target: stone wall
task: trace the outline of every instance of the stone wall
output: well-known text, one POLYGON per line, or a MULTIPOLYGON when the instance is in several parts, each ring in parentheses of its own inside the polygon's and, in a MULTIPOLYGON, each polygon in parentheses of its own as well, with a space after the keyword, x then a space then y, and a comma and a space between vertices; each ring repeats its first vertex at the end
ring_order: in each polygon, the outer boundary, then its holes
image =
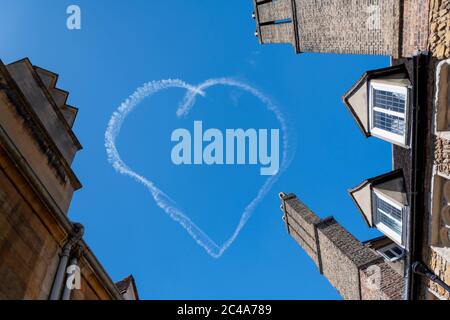
MULTIPOLYGON (((436 137, 432 131, 432 117, 435 106, 434 105, 436 67, 439 60, 432 56, 428 65, 427 102, 427 118, 425 122, 426 126, 427 137, 425 141, 425 174, 423 186, 425 195, 432 195, 424 198, 425 214, 421 216, 422 230, 422 250, 421 254, 423 261, 430 270, 446 283, 450 285, 450 276, 449 261, 433 249, 430 242, 433 230, 432 225, 432 215, 430 211, 432 198, 440 193, 432 189, 431 183, 433 175, 433 165, 440 174, 450 175, 450 141, 444 138, 436 137)), ((443 289, 435 283, 430 281, 423 277, 420 278, 418 294, 418 298, 427 300, 430 296, 430 290, 440 295, 445 299, 450 299, 449 294, 445 295, 443 289)), ((439 1, 431 1, 431 7, 435 13, 442 4, 450 3, 450 1, 445 0, 439 1)))
POLYGON ((435 164, 438 171, 448 176, 450 176, 450 141, 446 139, 436 137, 435 139, 434 160, 434 164, 435 164))
POLYGON ((59 259, 58 254, 60 249, 57 242, 48 232, 45 225, 41 221, 11 182, 0 167, 0 299, 47 299, 49 295, 59 259))
MULTIPOLYGON (((14 71, 14 79, 0 60, 0 299, 49 299, 62 248, 67 242, 73 226, 66 215, 74 190, 81 186, 69 165, 74 153, 78 148, 75 143, 67 149, 61 144, 56 143, 59 134, 73 135, 65 120, 73 120, 72 114, 66 114, 66 118, 52 107, 54 102, 47 89, 34 76, 34 68, 27 59, 15 65, 27 68, 14 71), (33 110, 40 109, 45 103, 48 108, 39 118, 33 110), (60 123, 59 129, 55 131, 54 123, 60 123), (56 111, 52 115, 49 110, 56 111), (60 173, 61 163, 63 168, 60 173)), ((82 284, 81 289, 73 293, 75 299, 121 299, 121 295, 83 240, 79 242, 85 249, 80 261, 82 284)), ((65 103, 65 94, 58 95, 56 91, 51 92, 61 104, 65 103)), ((49 81, 42 81, 53 86, 55 82, 49 81)), ((71 137, 72 142, 77 141, 76 137, 71 137)))
MULTIPOLYGON (((434 272, 438 277, 446 283, 450 285, 450 262, 435 251, 430 249, 428 253, 429 253, 427 261, 428 268, 434 272)), ((445 299, 450 300, 450 293, 445 291, 445 290, 434 282, 427 280, 425 285, 432 291, 438 293, 441 298, 445 299)))
POLYGON ((450 0, 430 0, 430 12, 429 49, 433 56, 437 57, 438 59, 449 58, 450 56, 450 0))

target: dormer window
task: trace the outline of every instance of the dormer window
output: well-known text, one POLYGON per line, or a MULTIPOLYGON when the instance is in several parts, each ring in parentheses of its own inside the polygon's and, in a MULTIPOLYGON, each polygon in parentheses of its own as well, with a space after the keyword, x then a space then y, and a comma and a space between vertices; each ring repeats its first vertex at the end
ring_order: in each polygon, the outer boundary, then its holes
POLYGON ((410 97, 413 87, 409 77, 409 73, 404 65, 398 65, 366 72, 354 86, 344 95, 343 100, 346 106, 355 120, 359 127, 366 137, 374 136, 405 148, 409 148, 411 122, 410 124, 411 102, 410 97))
POLYGON ((369 101, 370 111, 369 115, 370 119, 370 132, 374 135, 383 138, 405 145, 407 144, 407 134, 406 117, 408 98, 408 91, 407 87, 375 82, 371 80, 370 85, 370 90, 369 101))
POLYGON ((373 200, 374 208, 374 212, 375 224, 378 229, 384 233, 393 240, 398 243, 402 243, 402 231, 403 215, 404 207, 400 205, 389 199, 380 193, 376 191, 373 192, 374 202, 373 200))
POLYGON ((353 189, 349 190, 351 196, 367 224, 370 228, 376 228, 401 247, 405 247, 404 224, 409 214, 409 209, 408 196, 406 192, 404 176, 401 169, 368 179, 353 189))

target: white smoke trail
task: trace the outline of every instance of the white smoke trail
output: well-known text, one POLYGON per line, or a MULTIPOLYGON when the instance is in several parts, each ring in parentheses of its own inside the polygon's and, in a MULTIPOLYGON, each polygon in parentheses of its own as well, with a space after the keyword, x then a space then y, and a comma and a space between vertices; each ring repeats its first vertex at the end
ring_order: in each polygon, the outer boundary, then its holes
POLYGON ((105 135, 105 144, 108 160, 117 172, 131 177, 148 189, 157 205, 173 220, 179 223, 199 245, 203 247, 212 257, 219 258, 235 240, 255 209, 257 205, 265 196, 284 170, 288 167, 294 152, 289 143, 289 134, 286 121, 280 110, 266 96, 256 89, 244 83, 228 78, 219 78, 208 80, 196 87, 177 79, 173 79, 149 82, 140 87, 122 103, 110 118, 105 135), (224 85, 237 87, 254 95, 266 106, 268 110, 274 113, 281 126, 283 137, 283 149, 281 166, 277 174, 267 178, 254 199, 247 205, 242 214, 239 222, 231 237, 220 246, 218 245, 179 209, 174 201, 157 187, 152 181, 136 173, 123 162, 115 145, 116 139, 119 134, 123 123, 130 112, 146 98, 159 91, 170 88, 182 88, 188 90, 177 111, 177 117, 186 116, 194 104, 197 95, 205 96, 204 90, 215 85, 224 85))

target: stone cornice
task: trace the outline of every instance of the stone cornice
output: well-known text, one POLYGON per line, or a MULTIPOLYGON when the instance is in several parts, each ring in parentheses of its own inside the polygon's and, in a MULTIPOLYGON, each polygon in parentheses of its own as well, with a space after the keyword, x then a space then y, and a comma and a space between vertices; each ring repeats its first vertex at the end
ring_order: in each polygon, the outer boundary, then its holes
MULTIPOLYGON (((72 140, 75 146, 80 150, 82 149, 82 146, 74 133, 72 129, 54 100, 47 88, 31 63, 27 57, 23 59, 16 62, 24 62, 29 69, 34 79, 53 108, 57 116, 61 122, 64 126, 72 140)), ((64 92, 66 92, 65 90, 57 89, 64 92)))
POLYGON ((5 66, 0 59, 0 74, 3 78, 3 80, 0 84, 0 89, 4 90, 13 104, 18 115, 22 117, 29 131, 37 143, 42 152, 46 155, 50 165, 55 170, 56 174, 63 184, 66 182, 66 176, 68 177, 75 190, 81 188, 81 184, 68 163, 52 139, 39 118, 36 114, 7 70, 5 66))

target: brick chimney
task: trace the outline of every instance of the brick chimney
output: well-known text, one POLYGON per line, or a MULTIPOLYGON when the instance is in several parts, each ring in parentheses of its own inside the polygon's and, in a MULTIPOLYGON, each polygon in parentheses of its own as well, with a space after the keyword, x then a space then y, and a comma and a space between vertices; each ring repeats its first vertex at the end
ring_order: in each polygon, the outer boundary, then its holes
POLYGON ((281 208, 284 213, 283 219, 286 224, 288 232, 311 258, 318 268, 320 273, 324 275, 345 300, 350 300, 383 299, 384 300, 401 299, 403 288, 403 277, 386 262, 382 256, 359 241, 332 217, 322 219, 315 214, 293 194, 280 193, 281 203, 281 208))
POLYGON ((254 0, 254 17, 256 21, 257 34, 261 43, 291 43, 297 53, 310 52, 388 55, 398 57, 400 49, 400 16, 401 9, 400 0, 355 0, 349 1, 335 0, 319 1, 287 0, 254 0))

